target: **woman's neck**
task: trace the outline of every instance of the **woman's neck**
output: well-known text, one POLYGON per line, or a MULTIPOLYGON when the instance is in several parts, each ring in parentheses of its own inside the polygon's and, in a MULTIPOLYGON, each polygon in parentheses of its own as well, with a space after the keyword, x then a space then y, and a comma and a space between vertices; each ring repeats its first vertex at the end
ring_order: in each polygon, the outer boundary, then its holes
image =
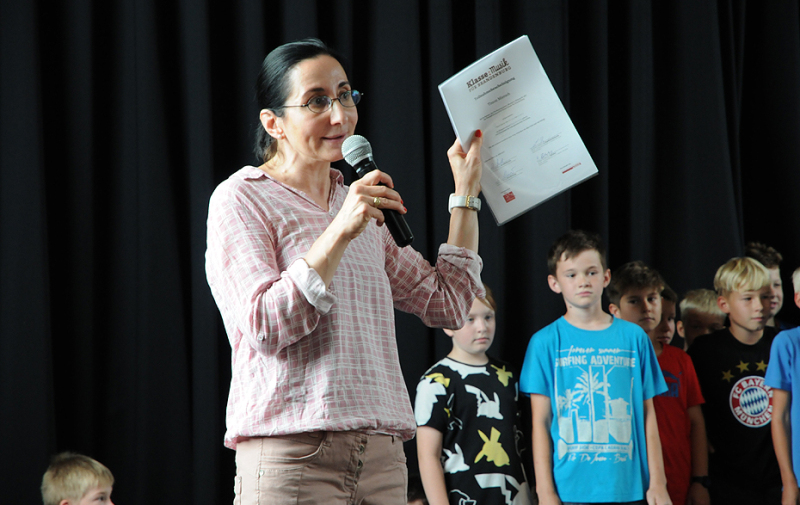
POLYGON ((273 178, 306 194, 321 207, 327 210, 331 184, 330 175, 330 162, 303 163, 298 160, 291 160, 279 153, 270 160, 259 167, 273 178))

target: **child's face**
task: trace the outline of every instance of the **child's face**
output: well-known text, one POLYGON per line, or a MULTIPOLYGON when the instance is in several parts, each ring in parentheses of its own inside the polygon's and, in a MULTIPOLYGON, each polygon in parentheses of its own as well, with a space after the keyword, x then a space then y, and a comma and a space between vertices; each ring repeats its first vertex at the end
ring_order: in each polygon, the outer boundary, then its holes
POLYGON ((728 315, 732 330, 739 329, 749 332, 757 332, 763 330, 770 315, 769 307, 772 296, 770 286, 766 286, 760 290, 752 290, 740 292, 733 291, 727 296, 719 296, 718 301, 719 308, 728 315))
POLYGON ((494 310, 476 298, 473 303, 465 325, 460 330, 444 330, 453 339, 454 358, 458 360, 458 356, 482 359, 492 343, 495 333, 496 323, 494 310))
POLYGON ((700 312, 696 310, 687 310, 678 323, 677 327, 679 334, 685 338, 687 347, 692 345, 693 341, 698 337, 702 335, 709 334, 722 329, 725 327, 725 317, 721 315, 704 312, 700 312))
POLYGON ((669 345, 675 333, 676 327, 675 319, 676 313, 676 306, 674 302, 662 298, 662 310, 661 321, 652 332, 652 336, 662 345, 669 345))
POLYGON ((75 505, 114 505, 111 500, 112 486, 102 486, 93 488, 86 492, 79 502, 75 505))
POLYGON ((643 287, 645 288, 631 289, 623 294, 620 299, 619 306, 615 308, 611 307, 612 314, 624 320, 638 324, 644 331, 648 333, 654 330, 661 320, 661 302, 660 287, 643 287))
POLYGON ((775 316, 782 308, 784 295, 782 285, 779 267, 768 269, 770 274, 770 287, 772 298, 770 302, 770 310, 771 316, 775 316))
POLYGON ((552 290, 563 295, 568 308, 588 309, 594 305, 599 305, 603 290, 608 284, 610 280, 610 270, 603 268, 599 253, 595 250, 586 250, 568 259, 563 256, 558 262, 555 276, 548 276, 548 282, 552 290))

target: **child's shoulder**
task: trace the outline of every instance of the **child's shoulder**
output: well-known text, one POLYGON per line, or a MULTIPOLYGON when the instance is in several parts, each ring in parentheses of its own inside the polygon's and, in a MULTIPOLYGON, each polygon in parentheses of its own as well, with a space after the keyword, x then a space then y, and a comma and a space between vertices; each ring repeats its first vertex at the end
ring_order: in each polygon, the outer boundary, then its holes
POLYGON ((636 324, 614 317, 609 325, 603 328, 597 329, 588 329, 573 325, 563 316, 539 330, 534 334, 534 338, 552 337, 567 338, 573 336, 594 338, 609 333, 614 333, 647 337, 646 333, 636 324))
POLYGON ((491 365, 504 366, 510 366, 501 360, 489 357, 489 361, 483 365, 474 365, 460 362, 449 357, 445 357, 429 368, 421 377, 420 381, 428 381, 440 377, 443 379, 457 379, 462 380, 469 376, 480 375, 488 375, 491 365))
POLYGON ((664 345, 661 355, 658 358, 659 363, 666 362, 678 363, 683 367, 693 366, 691 358, 687 352, 677 347, 670 345, 664 345))
POLYGON ((618 331, 628 334, 636 335, 638 336, 643 335, 646 337, 647 335, 644 331, 638 324, 622 319, 618 317, 614 317, 612 324, 609 328, 618 331))
POLYGON ((780 337, 780 338, 789 340, 800 341, 800 326, 792 328, 782 330, 777 334, 776 338, 780 337))
POLYGON ((450 369, 447 365, 449 358, 445 357, 434 364, 425 371, 422 375, 420 380, 424 380, 433 374, 437 373, 441 373, 445 372, 450 369))
POLYGON ((529 348, 535 347, 540 348, 556 345, 557 342, 562 341, 569 333, 569 325, 562 316, 551 323, 543 327, 534 333, 531 338, 529 344, 529 348))
POLYGON ((487 364, 489 366, 497 366, 501 367, 504 366, 508 368, 513 368, 513 365, 512 365, 508 362, 499 358, 489 355, 487 355, 487 356, 489 360, 487 364))
POLYGON ((722 348, 733 348, 737 346, 737 341, 730 332, 730 330, 726 327, 711 333, 697 336, 687 352, 694 359, 708 355, 712 357, 722 348))
POLYGON ((690 359, 686 351, 675 346, 671 345, 663 345, 662 355, 670 356, 671 357, 675 357, 679 359, 684 359, 682 358, 690 359))
POLYGON ((772 344, 773 348, 779 348, 800 349, 800 327, 790 329, 781 331, 775 336, 772 344))

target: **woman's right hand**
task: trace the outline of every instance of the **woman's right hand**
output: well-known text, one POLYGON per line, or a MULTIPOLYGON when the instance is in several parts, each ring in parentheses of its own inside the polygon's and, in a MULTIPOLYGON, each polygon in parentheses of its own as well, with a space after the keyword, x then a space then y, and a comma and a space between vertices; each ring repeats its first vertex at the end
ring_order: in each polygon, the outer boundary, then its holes
POLYGON ((393 189, 393 182, 389 175, 378 170, 373 170, 360 179, 352 183, 342 207, 331 225, 337 227, 343 238, 351 241, 360 235, 372 219, 377 220, 377 225, 382 226, 384 222, 383 210, 392 209, 404 215, 407 211, 399 194, 393 189))
POLYGON ((406 211, 399 194, 394 190, 391 177, 380 171, 374 170, 352 184, 340 211, 322 235, 317 239, 304 257, 305 262, 318 273, 326 286, 329 286, 345 250, 349 243, 363 232, 372 219, 377 220, 379 226, 384 224, 384 216, 382 210, 393 209, 405 215, 406 211))

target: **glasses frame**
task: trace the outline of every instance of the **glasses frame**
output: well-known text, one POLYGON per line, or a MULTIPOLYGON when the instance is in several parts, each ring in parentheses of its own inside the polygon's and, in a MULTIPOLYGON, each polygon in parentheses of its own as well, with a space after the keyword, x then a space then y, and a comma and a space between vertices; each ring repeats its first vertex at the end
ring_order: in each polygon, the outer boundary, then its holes
POLYGON ((335 98, 328 97, 327 95, 317 96, 311 97, 305 104, 295 105, 285 105, 275 108, 278 109, 293 107, 303 107, 315 114, 321 114, 331 109, 334 101, 338 101, 341 106, 347 108, 352 108, 356 107, 365 94, 357 90, 346 90, 341 93, 335 98), (325 98, 328 100, 328 104, 326 108, 320 111, 313 110, 310 105, 311 101, 320 98, 325 98), (353 105, 345 105, 342 101, 343 95, 348 94, 348 92, 353 100, 353 105))

